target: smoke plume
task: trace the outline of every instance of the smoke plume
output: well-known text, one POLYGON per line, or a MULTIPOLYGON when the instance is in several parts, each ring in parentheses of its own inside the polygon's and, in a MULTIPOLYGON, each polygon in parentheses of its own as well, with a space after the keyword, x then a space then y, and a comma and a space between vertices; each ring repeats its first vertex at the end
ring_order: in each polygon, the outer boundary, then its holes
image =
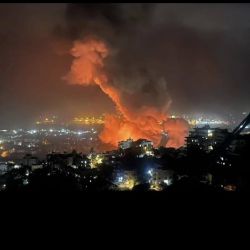
MULTIPOLYGON (((104 61, 109 53, 107 46, 103 41, 90 38, 81 41, 75 41, 74 46, 71 51, 71 55, 75 58, 72 64, 69 74, 64 78, 73 84, 87 85, 94 84, 98 85, 105 94, 109 96, 114 103, 118 112, 122 115, 110 115, 106 116, 105 125, 100 137, 103 142, 111 145, 116 146, 119 141, 131 138, 135 139, 144 138, 148 139, 159 145, 163 131, 167 131, 170 139, 168 142, 168 146, 175 147, 181 147, 184 143, 184 137, 186 133, 186 123, 183 121, 174 122, 170 119, 168 119, 167 114, 162 112, 154 107, 145 105, 140 107, 140 112, 135 112, 139 110, 129 109, 122 101, 122 95, 121 91, 110 84, 112 80, 108 78, 105 72, 105 66, 104 61)), ((150 86, 148 86, 149 90, 150 92, 150 86)))
POLYGON ((163 132, 168 132, 167 146, 178 148, 184 144, 184 140, 188 130, 187 122, 181 119, 174 120, 167 117, 171 101, 168 91, 166 80, 151 66, 150 62, 144 57, 142 52, 139 48, 138 37, 147 31, 143 28, 145 24, 150 25, 150 17, 153 11, 153 5, 148 5, 136 4, 134 8, 116 5, 92 5, 83 5, 79 8, 75 9, 75 5, 69 5, 68 12, 69 27, 66 30, 75 42, 71 50, 71 54, 74 58, 70 71, 65 78, 70 84, 77 84, 85 86, 90 85, 97 85, 113 102, 117 110, 117 114, 112 114, 106 115, 104 128, 100 136, 101 140, 116 147, 118 142, 130 138, 136 139, 143 138, 153 141, 156 146, 160 144, 163 132))

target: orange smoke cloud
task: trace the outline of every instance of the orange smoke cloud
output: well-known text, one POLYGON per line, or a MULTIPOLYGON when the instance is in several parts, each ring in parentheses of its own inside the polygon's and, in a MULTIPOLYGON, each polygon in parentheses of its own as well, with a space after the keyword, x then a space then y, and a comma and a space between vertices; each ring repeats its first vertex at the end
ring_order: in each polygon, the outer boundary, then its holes
POLYGON ((161 112, 155 108, 145 106, 140 109, 140 112, 136 112, 126 107, 122 101, 121 92, 116 88, 110 84, 110 80, 105 73, 104 59, 109 55, 109 50, 105 43, 99 40, 90 39, 83 41, 75 41, 71 54, 74 58, 69 74, 64 78, 72 84, 89 85, 94 84, 99 86, 103 92, 109 96, 114 103, 121 116, 108 114, 105 118, 104 128, 99 138, 105 143, 107 143, 117 147, 118 142, 130 138, 136 139, 143 138, 153 141, 154 145, 159 145, 162 136, 162 132, 166 131, 170 137, 166 145, 177 148, 184 144, 184 140, 187 133, 187 122, 180 120, 173 121, 173 119, 169 119, 166 114, 161 112))
POLYGON ((118 110, 126 117, 128 116, 128 110, 122 105, 121 100, 120 94, 118 90, 108 84, 108 80, 106 75, 103 70, 104 65, 103 60, 107 57, 108 53, 108 49, 106 45, 102 41, 92 40, 92 39, 84 42, 76 41, 72 50, 71 49, 71 54, 75 59, 72 64, 70 73, 66 76, 66 80, 67 80, 72 84, 88 85, 95 84, 99 86, 104 93, 108 95, 115 104, 118 110))

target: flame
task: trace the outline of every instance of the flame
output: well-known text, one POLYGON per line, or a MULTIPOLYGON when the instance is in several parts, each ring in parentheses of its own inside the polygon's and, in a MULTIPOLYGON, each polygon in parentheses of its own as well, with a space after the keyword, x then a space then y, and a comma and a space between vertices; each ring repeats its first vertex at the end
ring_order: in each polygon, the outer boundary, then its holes
POLYGON ((2 158, 5 158, 9 156, 9 154, 10 156, 9 151, 5 150, 7 151, 3 151, 0 155, 2 158))
POLYGON ((178 148, 184 144, 184 140, 188 130, 187 122, 183 120, 170 119, 166 114, 153 107, 149 107, 145 106, 140 109, 140 112, 136 112, 130 109, 130 110, 123 104, 120 90, 111 85, 105 71, 104 59, 109 55, 109 50, 107 46, 103 41, 94 39, 86 39, 82 41, 75 41, 71 54, 74 58, 70 71, 65 78, 70 84, 77 84, 86 86, 91 85, 98 85, 103 92, 110 97, 110 98, 114 103, 120 116, 117 114, 110 114, 106 116, 103 130, 100 135, 100 139, 105 143, 110 144, 116 147, 119 141, 131 138, 135 140, 142 138, 150 140, 155 144, 159 144, 162 136, 162 132, 167 131, 169 136, 167 146, 178 148))

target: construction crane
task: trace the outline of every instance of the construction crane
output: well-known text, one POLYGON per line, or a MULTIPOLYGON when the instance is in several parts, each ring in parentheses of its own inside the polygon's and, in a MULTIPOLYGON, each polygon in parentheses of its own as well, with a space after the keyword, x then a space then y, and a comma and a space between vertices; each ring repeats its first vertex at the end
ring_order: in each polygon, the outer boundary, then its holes
POLYGON ((250 122, 250 112, 243 121, 230 133, 218 147, 211 152, 212 165, 213 163, 214 165, 214 161, 217 160, 218 157, 224 154, 232 142, 246 127, 250 122))
POLYGON ((223 142, 219 147, 218 149, 217 149, 219 153, 223 153, 228 147, 233 140, 243 131, 250 122, 250 112, 245 119, 228 135, 223 142))

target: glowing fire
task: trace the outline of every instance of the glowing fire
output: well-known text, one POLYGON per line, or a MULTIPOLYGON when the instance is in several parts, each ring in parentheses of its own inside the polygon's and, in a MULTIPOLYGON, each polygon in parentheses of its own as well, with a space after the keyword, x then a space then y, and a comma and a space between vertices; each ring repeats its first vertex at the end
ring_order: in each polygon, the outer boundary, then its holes
POLYGON ((105 116, 104 128, 99 138, 104 142, 112 145, 116 148, 119 141, 131 138, 135 140, 142 138, 150 140, 156 145, 157 145, 161 142, 162 132, 167 131, 169 138, 167 142, 167 146, 178 148, 184 144, 184 140, 188 130, 188 124, 185 120, 168 118, 168 116, 153 107, 142 107, 139 113, 127 108, 122 101, 120 90, 112 86, 105 72, 104 60, 109 54, 108 48, 103 41, 93 39, 89 39, 82 41, 75 41, 71 54, 74 58, 69 74, 64 78, 72 84, 87 85, 95 84, 99 86, 103 92, 109 96, 116 106, 117 110, 122 116, 111 114, 105 116))
POLYGON ((0 155, 2 158, 5 158, 9 156, 9 154, 10 156, 9 151, 5 150, 7 151, 3 151, 0 155))

